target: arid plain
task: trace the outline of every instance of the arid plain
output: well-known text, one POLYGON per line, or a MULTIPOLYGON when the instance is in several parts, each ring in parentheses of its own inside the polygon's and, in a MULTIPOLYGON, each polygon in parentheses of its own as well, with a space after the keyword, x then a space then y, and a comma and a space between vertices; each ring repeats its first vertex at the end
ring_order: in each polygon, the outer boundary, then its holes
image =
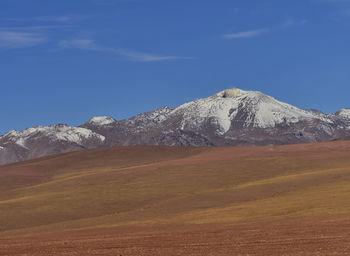
POLYGON ((0 255, 299 255, 350 255, 350 141, 335 141, 321 143, 279 146, 219 147, 215 148, 185 147, 126 147, 98 149, 57 155, 0 167, 0 255))

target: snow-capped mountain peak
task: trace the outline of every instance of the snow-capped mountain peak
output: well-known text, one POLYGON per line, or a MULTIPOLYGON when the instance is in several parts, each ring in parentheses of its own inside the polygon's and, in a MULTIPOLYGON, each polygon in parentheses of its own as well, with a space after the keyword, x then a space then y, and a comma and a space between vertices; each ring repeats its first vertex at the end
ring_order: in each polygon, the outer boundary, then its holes
POLYGON ((274 127, 279 124, 286 123, 295 123, 302 120, 315 118, 330 122, 332 120, 326 120, 325 116, 315 114, 309 111, 298 108, 286 103, 281 102, 272 97, 257 91, 246 91, 236 88, 222 91, 210 97, 187 103, 174 110, 174 112, 181 112, 184 117, 182 123, 182 129, 192 129, 199 126, 210 119, 212 122, 217 123, 218 128, 217 133, 224 134, 230 129, 233 123, 238 128, 265 128, 274 127))
POLYGON ((110 125, 116 123, 116 120, 114 118, 107 116, 98 116, 91 118, 88 122, 89 124, 97 126, 101 126, 110 125))

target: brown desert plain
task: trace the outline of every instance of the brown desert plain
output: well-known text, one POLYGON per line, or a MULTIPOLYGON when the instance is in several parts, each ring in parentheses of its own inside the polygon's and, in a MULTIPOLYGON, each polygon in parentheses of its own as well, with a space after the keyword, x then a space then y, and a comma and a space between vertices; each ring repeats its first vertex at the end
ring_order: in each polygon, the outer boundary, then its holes
POLYGON ((213 147, 184 147, 144 146, 107 148, 74 152, 27 161, 0 167, 0 255, 108 255, 125 256, 150 255, 346 255, 350 255, 350 141, 335 141, 321 143, 279 146, 213 147))

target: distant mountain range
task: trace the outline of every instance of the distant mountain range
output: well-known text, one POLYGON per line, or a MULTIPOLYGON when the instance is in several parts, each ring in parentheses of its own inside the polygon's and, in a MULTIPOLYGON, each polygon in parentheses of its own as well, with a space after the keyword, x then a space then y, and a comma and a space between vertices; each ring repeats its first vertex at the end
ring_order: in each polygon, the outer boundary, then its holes
POLYGON ((61 124, 43 127, 43 126, 30 128, 23 131, 11 131, 0 137, 0 165, 48 155, 84 149, 113 146, 140 145, 172 145, 195 146, 215 146, 288 144, 314 142, 350 138, 350 109, 342 109, 334 114, 327 114, 314 110, 304 110, 286 103, 281 102, 272 97, 256 91, 245 91, 238 89, 229 89, 220 92, 210 97, 193 101, 174 108, 165 107, 127 119, 118 121, 110 117, 93 117, 87 122, 77 127, 61 124))

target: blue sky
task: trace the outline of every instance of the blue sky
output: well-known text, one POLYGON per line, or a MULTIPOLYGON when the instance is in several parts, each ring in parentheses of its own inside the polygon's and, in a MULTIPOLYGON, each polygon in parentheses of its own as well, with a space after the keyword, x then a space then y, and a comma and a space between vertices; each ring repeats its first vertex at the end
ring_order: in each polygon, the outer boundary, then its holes
POLYGON ((313 108, 328 112, 334 112, 343 107, 350 107, 350 49, 350 0, 235 0, 176 0, 51 0, 0 0, 0 109, 1 117, 0 134, 12 129, 22 129, 36 125, 47 125, 55 123, 78 125, 97 115, 110 115, 119 120, 166 105, 173 107, 194 99, 206 97, 226 88, 237 87, 247 90, 259 90, 278 99, 306 109, 313 108))

